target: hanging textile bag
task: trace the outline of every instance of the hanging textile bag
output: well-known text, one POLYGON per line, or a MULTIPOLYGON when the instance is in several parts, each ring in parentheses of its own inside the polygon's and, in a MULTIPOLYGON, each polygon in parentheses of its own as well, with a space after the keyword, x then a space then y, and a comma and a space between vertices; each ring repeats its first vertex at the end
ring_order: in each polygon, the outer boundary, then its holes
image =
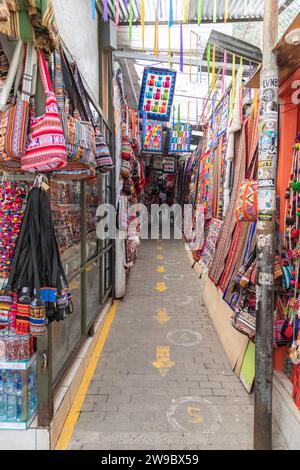
POLYGON ((64 133, 67 146, 67 154, 68 160, 72 162, 76 161, 87 164, 91 162, 95 162, 96 151, 95 144, 95 132, 84 109, 75 81, 72 70, 62 48, 55 51, 55 92, 58 99, 58 105, 63 124, 64 133), (75 105, 75 98, 81 105, 81 112, 80 114, 75 105), (70 111, 70 100, 74 109, 73 116, 70 111), (84 113, 85 121, 81 120, 82 113, 84 113), (68 95, 67 99, 64 94, 68 95))
POLYGON ((80 97, 83 109, 85 114, 92 125, 94 129, 95 133, 95 157, 96 169, 101 171, 102 173, 106 173, 110 171, 114 168, 114 165, 109 147, 107 144, 105 139, 100 130, 100 116, 96 119, 91 110, 90 101, 88 97, 79 71, 76 63, 73 63, 71 67, 76 88, 80 97))
POLYGON ((96 168, 100 170, 101 172, 106 173, 112 169, 114 167, 110 151, 108 146, 105 142, 103 136, 102 136, 99 128, 96 128, 95 133, 96 155, 95 159, 96 163, 96 168))
POLYGON ((237 204, 235 210, 235 217, 236 221, 240 221, 253 222, 257 221, 258 215, 258 184, 257 180, 243 180, 240 186, 239 191, 239 195, 237 204))
POLYGON ((256 334, 256 319, 255 310, 256 300, 256 296, 251 294, 252 293, 247 292, 237 307, 236 307, 231 321, 234 328, 243 334, 249 337, 250 340, 254 341, 256 334))
POLYGON ((32 114, 30 123, 31 131, 27 141, 25 155, 21 158, 22 170, 32 172, 48 172, 65 166, 67 162, 66 144, 63 132, 61 120, 59 115, 56 97, 53 91, 49 72, 45 58, 41 50, 39 52, 39 68, 46 95, 46 113, 39 117, 36 117, 32 114))
POLYGON ((21 158, 25 152, 25 144, 28 131, 29 115, 29 102, 31 94, 33 67, 36 60, 36 54, 34 49, 31 45, 27 45, 27 50, 20 40, 16 46, 7 78, 0 97, 0 163, 2 167, 8 168, 17 168, 21 166, 21 158), (22 94, 20 98, 17 97, 19 83, 17 78, 21 78, 18 70, 22 69, 23 52, 26 51, 26 57, 25 68, 23 73, 22 94), (7 105, 14 82, 15 84, 14 96, 11 102, 7 105))

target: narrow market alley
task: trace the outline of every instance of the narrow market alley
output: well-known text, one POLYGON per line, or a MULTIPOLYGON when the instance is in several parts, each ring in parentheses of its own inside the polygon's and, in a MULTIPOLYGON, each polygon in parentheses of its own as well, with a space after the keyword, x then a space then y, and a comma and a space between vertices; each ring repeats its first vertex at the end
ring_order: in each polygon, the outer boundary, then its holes
MULTIPOLYGON (((65 443, 69 440, 68 449, 98 450, 179 449, 253 449, 253 396, 249 396, 240 381, 234 376, 203 304, 199 281, 190 266, 183 242, 176 240, 150 240, 142 243, 137 262, 130 275, 128 291, 125 299, 120 302, 105 344, 89 387, 72 436, 67 424, 62 434, 65 443)), ((283 439, 274 426, 273 444, 276 449, 285 447, 283 439)))

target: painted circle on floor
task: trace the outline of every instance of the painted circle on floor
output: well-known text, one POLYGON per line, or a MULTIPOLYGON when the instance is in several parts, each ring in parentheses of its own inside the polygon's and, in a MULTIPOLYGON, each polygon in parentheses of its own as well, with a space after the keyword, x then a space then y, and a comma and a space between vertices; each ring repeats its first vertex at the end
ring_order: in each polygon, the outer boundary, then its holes
POLYGON ((187 330, 178 330, 172 331, 167 334, 167 340, 173 344, 177 346, 193 347, 194 346, 202 341, 202 336, 200 333, 190 330, 185 329, 187 330))
POLYGON ((167 280, 176 281, 178 281, 184 279, 184 275, 174 274, 168 274, 163 277, 167 280))
POLYGON ((197 431, 206 434, 215 433, 219 428, 222 422, 222 418, 216 407, 212 403, 205 399, 198 397, 183 397, 178 399, 173 399, 170 407, 167 413, 167 418, 169 422, 176 431, 183 432, 195 432, 197 431))
POLYGON ((177 260, 167 260, 166 259, 165 264, 170 265, 177 265, 181 264, 181 262, 177 260))
POLYGON ((173 296, 165 296, 163 299, 163 301, 169 303, 184 306, 189 305, 193 300, 194 299, 190 296, 186 295, 175 295, 173 296))

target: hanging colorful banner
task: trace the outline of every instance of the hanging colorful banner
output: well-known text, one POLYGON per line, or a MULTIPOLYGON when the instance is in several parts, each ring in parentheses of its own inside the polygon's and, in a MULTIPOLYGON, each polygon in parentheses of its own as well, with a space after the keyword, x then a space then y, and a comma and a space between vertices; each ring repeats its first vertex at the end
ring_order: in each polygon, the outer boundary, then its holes
POLYGON ((162 153, 163 145, 163 126, 162 122, 155 121, 149 120, 144 120, 143 132, 142 141, 142 151, 145 152, 158 153, 162 153))
POLYGON ((167 122, 169 121, 173 102, 176 80, 176 72, 170 70, 151 67, 144 69, 139 105, 139 112, 146 112, 149 119, 167 122))
POLYGON ((169 154, 178 153, 189 153, 191 144, 192 126, 188 124, 182 123, 180 125, 180 131, 178 132, 177 126, 171 130, 169 140, 169 154))

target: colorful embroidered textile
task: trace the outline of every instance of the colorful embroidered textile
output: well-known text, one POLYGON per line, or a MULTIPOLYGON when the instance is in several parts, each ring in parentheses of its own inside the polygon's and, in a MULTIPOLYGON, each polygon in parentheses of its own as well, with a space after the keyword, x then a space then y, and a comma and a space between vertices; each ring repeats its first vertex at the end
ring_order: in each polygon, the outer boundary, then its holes
POLYGON ((40 49, 39 56, 39 67, 46 96, 46 113, 39 117, 31 116, 31 132, 28 138, 26 146, 26 152, 21 161, 23 170, 32 172, 39 171, 53 171, 66 166, 67 162, 66 144, 64 136, 60 117, 58 109, 56 97, 52 90, 52 86, 49 71, 42 51, 40 49))
POLYGON ((216 219, 212 219, 209 229, 206 241, 204 252, 202 256, 202 260, 203 262, 207 267, 209 269, 211 264, 214 257, 216 247, 219 237, 221 231, 223 226, 223 221, 218 220, 216 219))
POLYGON ((52 0, 3 0, 1 5, 0 22, 0 32, 14 38, 19 38, 27 43, 31 43, 40 48, 47 54, 56 47, 58 40, 58 31, 55 22, 52 0))
POLYGON ((217 286, 225 266, 225 261, 231 244, 233 231, 235 226, 234 215, 234 211, 238 194, 238 190, 241 182, 244 177, 245 173, 246 154, 245 149, 245 138, 247 130, 247 121, 245 121, 242 131, 239 135, 239 144, 237 147, 239 150, 236 161, 234 176, 234 185, 230 203, 221 233, 213 261, 211 265, 209 276, 217 286))

